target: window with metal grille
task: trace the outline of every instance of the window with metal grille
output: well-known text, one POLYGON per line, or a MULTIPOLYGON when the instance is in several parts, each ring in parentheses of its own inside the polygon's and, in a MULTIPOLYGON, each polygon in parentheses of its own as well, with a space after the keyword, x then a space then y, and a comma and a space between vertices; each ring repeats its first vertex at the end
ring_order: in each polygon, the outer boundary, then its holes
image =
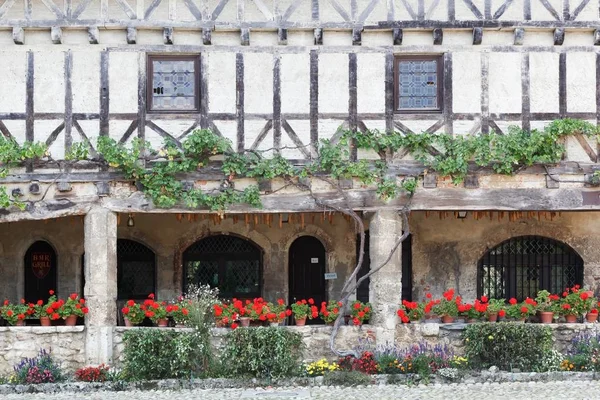
POLYGON ((218 288, 221 297, 228 298, 238 298, 249 299, 261 296, 262 266, 261 250, 249 241, 230 235, 218 235, 205 238, 191 245, 183 254, 184 269, 184 288, 190 284, 207 285, 218 288))
POLYGON ((148 59, 147 107, 149 112, 195 112, 199 111, 199 80, 200 62, 199 55, 191 56, 160 56, 150 55, 148 59))
POLYGON ((536 236, 523 236, 510 239, 490 250, 480 260, 478 266, 478 296, 485 295, 489 297, 509 299, 513 297, 522 302, 526 297, 534 298, 539 290, 547 290, 553 293, 561 293, 566 288, 577 284, 581 285, 583 280, 583 260, 572 248, 565 244, 552 239, 536 236))
POLYGON ((139 242, 125 239, 117 239, 117 274, 118 300, 135 299, 145 299, 151 293, 155 293, 156 285, 156 265, 154 252, 139 242))
POLYGON ((443 104, 443 86, 442 82, 443 74, 443 58, 440 56, 397 56, 395 59, 394 71, 395 79, 394 91, 395 95, 395 108, 396 112, 404 113, 423 112, 441 112, 443 104))

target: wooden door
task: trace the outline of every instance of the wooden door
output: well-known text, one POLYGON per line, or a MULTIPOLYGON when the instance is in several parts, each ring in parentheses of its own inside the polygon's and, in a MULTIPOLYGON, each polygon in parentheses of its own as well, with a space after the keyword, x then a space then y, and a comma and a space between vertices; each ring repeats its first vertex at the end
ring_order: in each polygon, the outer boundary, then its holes
MULTIPOLYGON (((326 252, 324 247, 318 239, 310 236, 304 236, 295 240, 289 250, 289 273, 290 303, 303 299, 314 299, 315 304, 319 309, 321 302, 327 301, 325 276, 326 266, 326 252)), ((323 321, 319 318, 315 320, 307 320, 307 324, 323 323, 323 321)))
POLYGON ((24 297, 27 302, 34 303, 41 299, 45 302, 50 296, 49 291, 53 290, 57 293, 57 258, 56 253, 50 244, 44 241, 37 241, 28 249, 24 260, 25 284, 24 297))

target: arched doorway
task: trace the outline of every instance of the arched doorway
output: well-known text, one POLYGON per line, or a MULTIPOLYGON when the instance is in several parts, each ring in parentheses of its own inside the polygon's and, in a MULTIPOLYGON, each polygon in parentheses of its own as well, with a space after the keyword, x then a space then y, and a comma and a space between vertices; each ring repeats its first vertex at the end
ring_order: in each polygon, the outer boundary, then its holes
POLYGON ((155 253, 146 246, 136 241, 125 239, 117 239, 117 278, 118 300, 139 299, 145 299, 151 293, 155 293, 156 289, 156 260, 155 253))
MULTIPOLYGON (((327 301, 325 276, 326 268, 326 250, 322 243, 314 237, 310 236, 303 236, 296 239, 292 244, 289 250, 289 300, 290 304, 298 300, 313 298, 318 308, 322 301, 327 301)), ((323 321, 319 320, 308 320, 307 323, 318 323, 323 321)))
POLYGON ((30 246, 26 253, 24 260, 24 286, 25 284, 24 297, 27 302, 34 303, 41 299, 45 302, 50 296, 49 291, 53 290, 57 293, 57 256, 53 247, 47 241, 37 241, 30 246))
POLYGON ((564 243, 548 238, 537 236, 522 236, 508 239, 487 252, 480 260, 478 266, 478 296, 484 295, 495 298, 515 298, 520 301, 527 297, 534 298, 539 290, 547 290, 553 293, 561 293, 566 288, 577 284, 582 285, 584 261, 572 248, 564 243))
POLYGON ((262 289, 262 250, 250 241, 231 235, 216 235, 207 237, 196 242, 186 249, 183 255, 184 272, 183 277, 183 286, 185 290, 190 284, 201 285, 208 285, 219 289, 219 295, 224 298, 251 299, 261 297, 262 289))

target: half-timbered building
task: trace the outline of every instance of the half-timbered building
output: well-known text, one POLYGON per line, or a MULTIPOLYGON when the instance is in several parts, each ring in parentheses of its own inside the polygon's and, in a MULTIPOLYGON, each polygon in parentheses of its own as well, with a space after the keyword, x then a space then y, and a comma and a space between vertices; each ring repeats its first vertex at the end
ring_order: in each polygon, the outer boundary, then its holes
MULTIPOLYGON (((23 212, 10 207, 0 213, 0 298, 36 300, 53 288, 60 296, 82 291, 91 306, 85 329, 87 362, 111 361, 112 331, 119 322, 118 302, 155 293, 161 300, 178 296, 188 283, 209 283, 231 297, 336 299, 357 261, 357 233, 354 221, 317 203, 313 196, 298 190, 262 190, 262 208, 234 205, 223 214, 180 206, 160 209, 118 171, 90 162, 65 163, 61 161, 75 144, 84 143, 91 158, 97 157, 97 137, 108 136, 125 145, 137 137, 159 148, 166 138, 179 146, 195 129, 207 129, 230 140, 236 152, 272 150, 300 165, 315 157, 320 139, 338 139, 342 131, 430 132, 451 135, 507 133, 510 126, 539 130, 555 119, 570 118, 598 123, 600 115, 600 0, 0 0, 0 134, 19 143, 44 142, 53 159, 12 168, 1 184, 28 206, 23 212)), ((384 337, 396 324, 395 310, 402 298, 422 299, 426 292, 440 294, 450 286, 470 300, 481 294, 524 297, 544 287, 555 291, 578 282, 596 291, 600 277, 599 223, 600 191, 586 183, 597 168, 599 148, 596 141, 577 134, 566 139, 564 159, 557 165, 525 167, 512 176, 499 175, 487 168, 471 168, 465 182, 457 185, 421 165, 405 150, 392 155, 395 177, 417 176, 418 186, 410 202, 409 235, 387 265, 358 290, 357 297, 374 303, 373 324, 384 337)), ((360 213, 369 232, 364 271, 384 261, 405 227, 399 213, 409 201, 406 194, 384 203, 372 189, 348 181, 344 190, 353 210, 360 213)), ((195 187, 217 187, 226 178, 218 168, 203 168, 181 178, 195 187)), ((338 193, 325 185, 319 189, 320 196, 335 205, 338 193)), ((356 159, 377 157, 357 152, 356 159)))

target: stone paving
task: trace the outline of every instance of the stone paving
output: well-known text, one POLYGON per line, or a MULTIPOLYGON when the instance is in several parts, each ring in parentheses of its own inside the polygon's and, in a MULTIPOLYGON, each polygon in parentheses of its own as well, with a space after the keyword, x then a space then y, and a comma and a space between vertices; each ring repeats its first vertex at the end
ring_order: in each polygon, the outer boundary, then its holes
POLYGON ((166 391, 139 391, 82 393, 32 394, 28 393, 4 395, 0 399, 13 400, 35 399, 54 400, 73 400, 77 399, 96 400, 147 400, 170 399, 182 400, 251 399, 329 399, 333 400, 370 399, 440 400, 445 399, 492 400, 496 399, 509 400, 541 399, 546 400, 567 400, 600 399, 600 381, 564 381, 560 382, 498 383, 433 385, 425 386, 421 385, 412 387, 391 385, 347 387, 298 387, 242 389, 226 389, 166 391))

